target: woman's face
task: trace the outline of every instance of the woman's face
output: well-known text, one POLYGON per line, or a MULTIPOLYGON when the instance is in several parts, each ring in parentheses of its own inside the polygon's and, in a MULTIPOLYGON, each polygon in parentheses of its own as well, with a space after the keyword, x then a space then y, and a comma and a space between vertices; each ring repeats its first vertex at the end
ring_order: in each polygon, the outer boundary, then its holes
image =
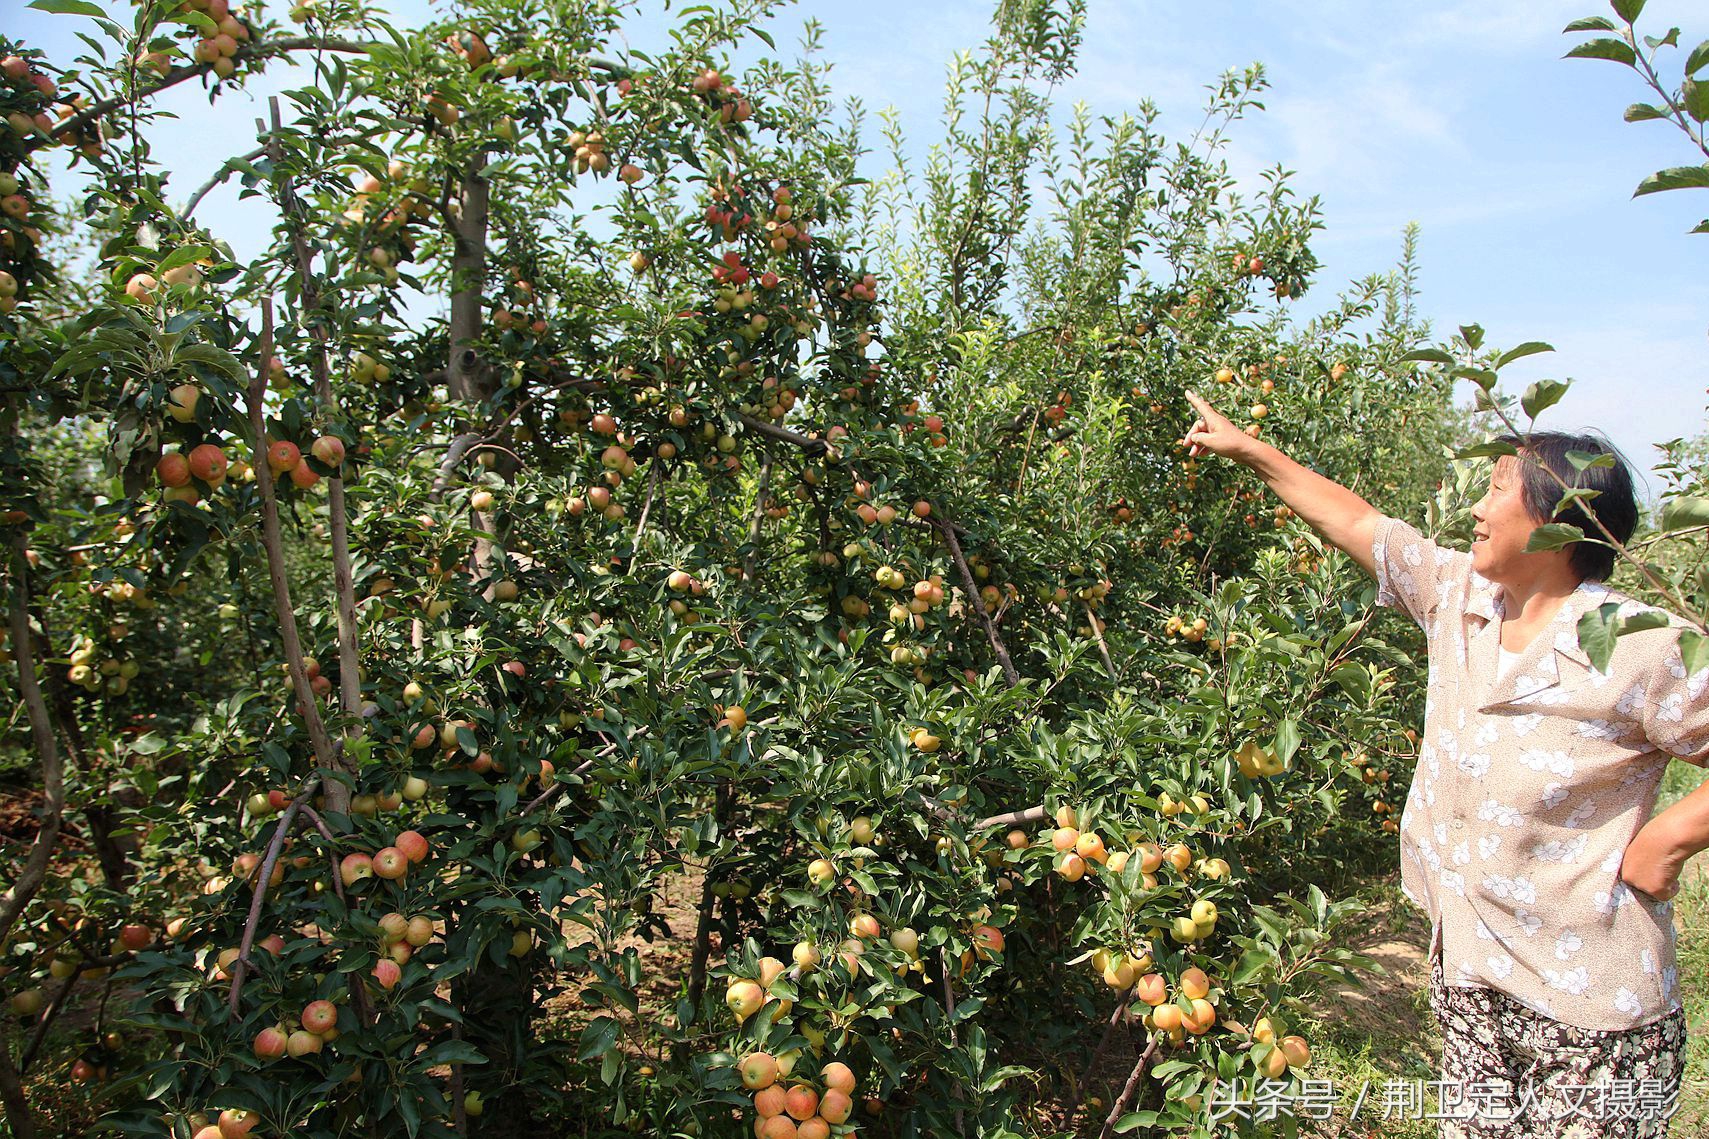
POLYGON ((1487 492, 1472 508, 1474 523, 1474 539, 1472 547, 1472 568, 1488 580, 1503 583, 1528 580, 1540 569, 1539 560, 1550 560, 1548 553, 1524 553, 1533 530, 1544 523, 1530 515, 1524 503, 1520 459, 1512 456, 1501 456, 1494 465, 1487 492))

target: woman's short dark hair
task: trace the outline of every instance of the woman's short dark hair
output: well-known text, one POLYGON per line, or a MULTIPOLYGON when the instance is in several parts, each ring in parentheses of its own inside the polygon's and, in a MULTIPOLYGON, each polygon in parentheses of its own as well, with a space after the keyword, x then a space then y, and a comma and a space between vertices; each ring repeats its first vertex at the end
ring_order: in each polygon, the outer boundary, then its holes
MULTIPOLYGON (((1520 436, 1506 434, 1499 439, 1519 449, 1523 499, 1527 512, 1540 523, 1558 522, 1576 526, 1592 537, 1603 538, 1602 532, 1584 508, 1584 501, 1577 498, 1561 509, 1567 486, 1597 492, 1589 502, 1599 521, 1623 545, 1629 540, 1637 522, 1638 512, 1631 467, 1610 441, 1599 435, 1556 432, 1536 432, 1520 436), (1574 452, 1593 457, 1609 456, 1602 463, 1579 469, 1568 456, 1574 452)), ((1604 581, 1612 572, 1617 554, 1609 545, 1577 541, 1569 546, 1571 567, 1582 581, 1604 581)))

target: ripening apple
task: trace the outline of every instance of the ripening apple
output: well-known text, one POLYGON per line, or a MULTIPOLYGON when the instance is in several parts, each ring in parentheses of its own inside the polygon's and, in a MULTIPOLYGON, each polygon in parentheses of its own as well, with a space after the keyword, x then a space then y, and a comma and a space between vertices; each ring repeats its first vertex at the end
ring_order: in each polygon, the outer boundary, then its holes
POLYGON ((1161 974, 1151 973, 1140 977, 1135 984, 1135 996, 1143 1002, 1154 1007, 1163 1005, 1168 999, 1166 979, 1161 974))
POLYGON ((155 277, 146 273, 138 273, 129 278, 124 288, 127 297, 138 303, 147 304, 152 304, 154 299, 154 293, 159 283, 155 277))
POLYGON ((1181 973, 1179 980, 1179 986, 1182 994, 1190 999, 1200 999, 1208 996, 1210 986, 1208 976, 1203 970, 1196 967, 1190 967, 1181 973))
POLYGON ((158 480, 167 488, 181 488, 189 485, 191 476, 188 460, 181 452, 167 452, 162 455, 155 465, 155 473, 158 480))
POLYGON ((401 968, 396 962, 388 958, 378 961, 371 972, 376 982, 382 990, 389 991, 395 987, 401 980, 401 968))
POLYGON ((857 816, 850 823, 850 838, 857 846, 870 846, 875 836, 875 828, 871 819, 866 816, 857 816))
POLYGON ((340 874, 343 884, 347 887, 353 887, 357 881, 373 877, 372 859, 365 853, 353 853, 344 857, 340 864, 340 874))
POLYGON ((429 790, 429 785, 424 779, 412 775, 405 779, 401 788, 401 793, 404 799, 411 802, 419 801, 426 796, 429 790))
POLYGON ((198 404, 202 394, 200 388, 191 382, 174 386, 168 393, 168 412, 174 420, 180 423, 189 423, 194 421, 198 404))
POLYGON ((836 874, 834 865, 827 859, 814 859, 807 868, 807 875, 810 881, 817 887, 824 888, 828 886, 835 880, 836 874))
POLYGON ((270 444, 267 450, 267 459, 269 467, 276 475, 290 472, 300 464, 301 456, 299 448, 293 443, 281 440, 270 444))
POLYGON ((394 846, 405 855, 410 863, 420 863, 426 859, 430 851, 430 845, 426 837, 414 830, 406 830, 397 835, 394 846))
POLYGON ((338 1019, 337 1006, 330 1001, 322 999, 311 1002, 303 1010, 299 1018, 303 1028, 318 1035, 323 1034, 337 1025, 338 1019))
POLYGON ((527 853, 539 847, 543 841, 542 832, 537 828, 529 828, 515 833, 510 840, 510 845, 513 850, 519 853, 527 853))
POLYGON ((285 1031, 276 1026, 263 1029, 255 1037, 252 1046, 254 1054, 259 1058, 267 1060, 276 1059, 284 1055, 287 1051, 288 1037, 285 1031))
POLYGON ((1289 1067, 1298 1068, 1308 1066, 1310 1059, 1310 1049, 1304 1038, 1297 1035, 1289 1035, 1283 1037, 1276 1045, 1285 1058, 1289 1067))
POLYGON ((10 1000, 10 1006, 13 1013, 21 1017, 32 1017, 40 1013, 46 1002, 46 994, 39 988, 32 988, 14 994, 10 1000))
POLYGON ((188 457, 189 472, 197 479, 212 486, 216 486, 225 479, 228 469, 228 458, 220 447, 212 443, 203 443, 192 449, 188 457))
POLYGON ((744 979, 736 979, 728 986, 725 999, 727 1006, 737 1018, 742 1023, 760 1009, 765 999, 764 991, 755 981, 744 979))
POLYGON ((341 466, 345 455, 345 444, 336 436, 319 436, 311 446, 311 453, 321 463, 335 470, 341 466))
POLYGON ((803 941, 796 944, 792 951, 792 960, 801 975, 805 975, 814 971, 823 958, 817 946, 809 942, 803 941))
POLYGON ((396 880, 403 878, 407 871, 410 861, 404 853, 396 847, 388 846, 375 853, 371 860, 371 867, 374 875, 383 879, 396 880))
POLYGON ((303 1029, 291 1031, 287 1040, 286 1051, 293 1058, 299 1058, 305 1055, 321 1053, 325 1041, 321 1036, 303 1029))
POLYGON ((422 915, 418 915, 409 919, 403 939, 405 943, 415 948, 419 948, 428 944, 434 936, 434 929, 432 919, 422 915))
POLYGON ((777 1059, 767 1052, 759 1051, 745 1055, 739 1063, 740 1078, 744 1086, 752 1091, 760 1091, 774 1084, 779 1076, 779 1067, 777 1059))
POLYGON ((850 933, 865 940, 873 940, 880 936, 881 928, 878 919, 870 913, 858 913, 851 918, 849 923, 850 933))

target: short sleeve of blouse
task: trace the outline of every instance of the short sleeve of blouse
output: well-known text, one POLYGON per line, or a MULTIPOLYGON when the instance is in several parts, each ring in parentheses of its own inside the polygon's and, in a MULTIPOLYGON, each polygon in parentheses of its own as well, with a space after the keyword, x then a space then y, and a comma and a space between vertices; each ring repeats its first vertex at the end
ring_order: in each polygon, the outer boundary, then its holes
POLYGON ((1643 726, 1646 738, 1660 750, 1698 766, 1709 765, 1709 666, 1687 675, 1676 636, 1647 677, 1643 700, 1643 726))
POLYGON ((1428 633, 1437 611, 1458 588, 1462 593, 1470 574, 1470 555, 1439 545, 1402 520, 1385 516, 1376 526, 1373 539, 1373 559, 1378 587, 1378 604, 1403 610, 1428 633))

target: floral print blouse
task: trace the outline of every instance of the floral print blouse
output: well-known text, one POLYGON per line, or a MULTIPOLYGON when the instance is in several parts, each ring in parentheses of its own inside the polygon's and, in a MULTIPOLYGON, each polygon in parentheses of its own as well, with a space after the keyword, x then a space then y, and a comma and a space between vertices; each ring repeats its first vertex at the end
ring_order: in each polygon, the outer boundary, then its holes
POLYGON ((1624 849, 1653 812, 1659 781, 1671 755, 1700 765, 1709 759, 1709 667, 1687 676, 1677 642, 1682 621, 1620 637, 1606 672, 1595 670, 1577 642, 1580 616, 1612 601, 1626 614, 1649 608, 1597 582, 1583 582, 1504 674, 1496 675, 1503 608, 1502 588, 1472 571, 1470 554, 1440 546, 1403 521, 1384 517, 1376 529, 1373 548, 1381 604, 1402 609, 1425 630, 1428 647, 1428 686, 1424 733, 1400 828, 1404 893, 1432 919, 1432 957, 1440 953, 1448 985, 1497 989, 1551 1019, 1588 1029, 1621 1030, 1647 1024, 1679 1007, 1672 905, 1632 891, 1619 876, 1624 849))

